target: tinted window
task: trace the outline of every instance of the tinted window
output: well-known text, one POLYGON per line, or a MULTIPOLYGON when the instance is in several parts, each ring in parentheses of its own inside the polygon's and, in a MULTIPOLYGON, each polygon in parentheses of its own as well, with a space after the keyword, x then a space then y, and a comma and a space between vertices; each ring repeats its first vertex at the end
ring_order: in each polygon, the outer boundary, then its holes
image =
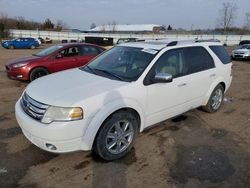
POLYGON ((64 57, 66 57, 77 56, 79 53, 78 48, 76 47, 69 47, 71 48, 67 48, 61 51, 60 50, 60 54, 64 57))
POLYGON ((198 72, 209 69, 215 67, 214 64, 214 62, 212 58, 205 48, 201 47, 189 47, 187 48, 183 48, 184 52, 184 56, 186 63, 188 67, 188 73, 191 74, 197 72, 198 72))
POLYGON ((231 59, 226 50, 223 46, 210 46, 210 48, 216 55, 221 61, 224 65, 225 64, 231 63, 231 59))
POLYGON ((95 55, 100 53, 99 49, 95 48, 97 47, 89 46, 82 46, 81 49, 81 55, 95 55))
POLYGON ((186 63, 184 59, 183 58, 183 49, 173 49, 175 50, 170 50, 164 53, 157 61, 154 67, 154 70, 155 74, 160 73, 167 73, 171 74, 174 78, 181 76, 186 75, 188 71, 186 63))

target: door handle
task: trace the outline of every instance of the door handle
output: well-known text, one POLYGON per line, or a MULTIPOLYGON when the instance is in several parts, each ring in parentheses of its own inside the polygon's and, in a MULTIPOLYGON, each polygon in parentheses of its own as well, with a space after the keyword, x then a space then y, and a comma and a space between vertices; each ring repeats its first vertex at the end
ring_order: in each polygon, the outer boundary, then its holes
POLYGON ((216 76, 216 74, 211 74, 210 77, 211 78, 216 76))
POLYGON ((187 83, 181 83, 183 84, 179 84, 178 87, 182 87, 187 85, 187 83))

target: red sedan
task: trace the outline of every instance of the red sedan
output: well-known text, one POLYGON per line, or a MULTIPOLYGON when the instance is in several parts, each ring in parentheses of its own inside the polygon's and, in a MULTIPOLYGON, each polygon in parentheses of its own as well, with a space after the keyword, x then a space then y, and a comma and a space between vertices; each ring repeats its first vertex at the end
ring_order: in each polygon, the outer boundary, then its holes
POLYGON ((17 59, 11 61, 6 64, 6 71, 9 78, 28 81, 32 81, 39 77, 52 73, 68 69, 82 66, 86 64, 95 57, 99 54, 103 52, 105 49, 101 47, 95 45, 84 43, 69 43, 65 44, 60 44, 50 47, 39 52, 31 56, 17 59))

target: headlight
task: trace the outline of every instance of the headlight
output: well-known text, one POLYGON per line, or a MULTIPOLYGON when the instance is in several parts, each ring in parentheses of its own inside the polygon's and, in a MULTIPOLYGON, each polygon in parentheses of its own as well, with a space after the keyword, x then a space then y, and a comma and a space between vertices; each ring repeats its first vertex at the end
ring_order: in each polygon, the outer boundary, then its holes
POLYGON ((29 63, 27 62, 23 62, 25 63, 18 63, 13 65, 13 68, 17 68, 25 66, 29 63))
POLYGON ((247 56, 250 56, 250 52, 247 52, 243 55, 247 56))
POLYGON ((44 116, 41 121, 43 123, 50 123, 54 121, 71 121, 83 119, 83 112, 82 108, 78 107, 71 108, 69 107, 60 107, 50 106, 45 113, 44 116))

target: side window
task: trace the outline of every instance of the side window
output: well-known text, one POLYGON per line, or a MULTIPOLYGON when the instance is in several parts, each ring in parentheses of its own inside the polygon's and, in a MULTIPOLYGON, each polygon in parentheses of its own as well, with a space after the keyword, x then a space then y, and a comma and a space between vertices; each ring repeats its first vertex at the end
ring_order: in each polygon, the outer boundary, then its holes
POLYGON ((187 74, 187 67, 184 59, 183 58, 183 49, 173 49, 175 50, 170 50, 164 53, 157 61, 154 68, 155 74, 162 72, 171 74, 174 78, 182 76, 187 74))
POLYGON ((78 47, 72 47, 64 49, 59 52, 63 57, 70 57, 79 55, 79 51, 78 47))
POLYGON ((214 62, 212 58, 205 48, 201 47, 186 47, 188 48, 184 48, 183 47, 185 60, 188 67, 188 74, 190 74, 206 70, 215 67, 214 62))
POLYGON ((224 46, 209 46, 209 47, 216 55, 221 61, 224 65, 225 64, 231 63, 231 59, 226 50, 224 46))
POLYGON ((81 53, 79 54, 84 55, 96 55, 100 53, 100 52, 97 48, 90 46, 82 46, 81 49, 81 53))

